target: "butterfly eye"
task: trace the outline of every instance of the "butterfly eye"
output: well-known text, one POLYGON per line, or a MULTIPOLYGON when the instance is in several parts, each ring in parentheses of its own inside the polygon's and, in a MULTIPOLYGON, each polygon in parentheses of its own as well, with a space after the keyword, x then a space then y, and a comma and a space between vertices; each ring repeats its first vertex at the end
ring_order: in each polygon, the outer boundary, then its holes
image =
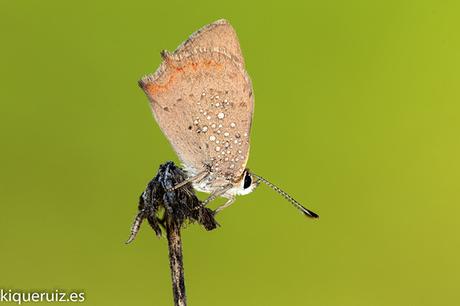
POLYGON ((250 174, 248 173, 250 172, 246 172, 244 180, 244 183, 243 188, 246 189, 250 187, 252 183, 252 179, 250 174))

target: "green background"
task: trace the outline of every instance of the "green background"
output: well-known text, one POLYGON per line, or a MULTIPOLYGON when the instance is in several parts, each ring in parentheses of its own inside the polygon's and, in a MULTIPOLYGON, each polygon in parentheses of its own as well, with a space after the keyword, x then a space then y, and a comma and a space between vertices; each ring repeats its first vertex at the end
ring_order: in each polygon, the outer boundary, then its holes
POLYGON ((160 63, 160 49, 172 50, 198 28, 221 17, 230 20, 238 34, 253 83, 256 101, 249 168, 275 182, 321 216, 319 220, 306 219, 275 193, 263 185, 217 217, 222 227, 210 233, 193 224, 184 231, 185 270, 189 305, 457 305, 460 298, 460 239, 459 235, 460 129, 460 7, 457 1, 144 1, 0 1, 0 101, 1 105, 0 192, 0 288, 26 290, 85 290, 87 305, 172 305, 166 240, 157 238, 145 223, 135 243, 124 246, 137 206, 138 196, 163 161, 178 160, 151 115, 146 97, 136 84, 141 75, 153 72, 160 63))

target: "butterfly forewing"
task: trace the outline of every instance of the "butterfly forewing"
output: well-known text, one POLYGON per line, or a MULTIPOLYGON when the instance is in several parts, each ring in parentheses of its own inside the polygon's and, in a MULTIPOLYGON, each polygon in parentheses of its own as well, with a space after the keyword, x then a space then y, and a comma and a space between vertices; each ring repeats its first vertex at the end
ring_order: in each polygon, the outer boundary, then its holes
POLYGON ((192 37, 172 54, 165 53, 163 62, 155 74, 143 78, 140 83, 150 100, 154 115, 160 127, 172 145, 182 162, 193 174, 204 170, 207 165, 211 166, 213 172, 231 180, 241 177, 245 168, 249 152, 249 138, 254 102, 250 80, 242 64, 242 58, 236 36, 231 26, 226 23, 212 27, 208 26, 192 35, 192 37), (227 37, 228 49, 220 35, 223 30, 233 34, 235 38, 227 37), (239 53, 241 62, 236 61, 239 53))
POLYGON ((244 65, 244 61, 238 38, 234 29, 225 19, 221 19, 203 27, 194 33, 173 52, 179 55, 188 53, 200 48, 212 49, 219 48, 225 49, 232 57, 232 59, 241 64, 244 65))

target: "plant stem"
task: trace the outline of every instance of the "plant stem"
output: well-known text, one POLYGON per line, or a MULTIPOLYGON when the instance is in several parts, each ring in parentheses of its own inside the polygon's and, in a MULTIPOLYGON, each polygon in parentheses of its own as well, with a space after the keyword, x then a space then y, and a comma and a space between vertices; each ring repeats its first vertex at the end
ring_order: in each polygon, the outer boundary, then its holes
POLYGON ((168 241, 170 266, 174 300, 174 306, 186 306, 185 280, 184 275, 181 235, 181 227, 186 222, 196 222, 200 224, 208 231, 216 228, 218 224, 214 218, 215 213, 211 209, 204 207, 194 193, 190 184, 171 190, 171 188, 179 184, 185 180, 186 174, 172 162, 168 162, 160 166, 157 174, 148 184, 145 190, 139 198, 138 211, 131 228, 131 233, 126 243, 130 243, 134 240, 140 229, 142 222, 146 219, 158 237, 162 237, 162 228, 166 229, 166 234, 168 241), (160 218, 159 213, 164 210, 164 214, 160 218))
POLYGON ((166 226, 167 235, 169 250, 169 255, 171 275, 173 291, 174 301, 174 306, 186 306, 186 300, 185 283, 183 263, 182 246, 180 227, 173 221, 171 222, 167 221, 166 226))

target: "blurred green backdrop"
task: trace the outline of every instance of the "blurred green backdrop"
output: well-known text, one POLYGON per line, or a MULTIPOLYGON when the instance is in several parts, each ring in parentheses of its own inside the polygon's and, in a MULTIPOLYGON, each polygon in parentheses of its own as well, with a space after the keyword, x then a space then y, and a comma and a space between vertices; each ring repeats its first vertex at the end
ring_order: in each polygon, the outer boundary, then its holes
POLYGON ((210 233, 193 224, 184 231, 185 264, 189 305, 455 305, 460 299, 459 233, 460 129, 460 7, 457 1, 157 1, 0 1, 0 101, 1 105, 0 198, 1 267, 0 288, 84 290, 87 305, 172 305, 166 241, 157 239, 146 225, 132 245, 124 246, 137 205, 138 196, 163 161, 178 160, 151 115, 146 97, 137 86, 138 78, 155 70, 160 63, 159 50, 172 50, 198 28, 217 19, 226 18, 236 27, 254 86, 256 103, 249 168, 275 182, 322 216, 318 221, 307 220, 275 193, 262 185, 255 193, 242 197, 218 218, 222 226, 210 233))

